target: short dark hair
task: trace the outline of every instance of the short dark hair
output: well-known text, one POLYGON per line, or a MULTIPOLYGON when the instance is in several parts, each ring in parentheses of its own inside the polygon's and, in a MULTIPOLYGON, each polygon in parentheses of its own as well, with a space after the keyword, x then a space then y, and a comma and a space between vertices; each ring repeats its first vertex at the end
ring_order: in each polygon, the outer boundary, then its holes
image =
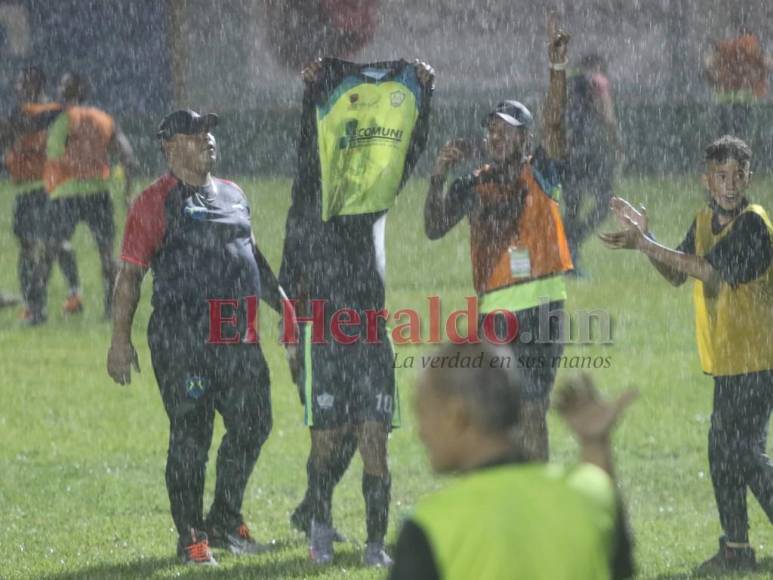
POLYGON ((724 135, 710 144, 705 150, 705 161, 721 163, 732 159, 740 163, 750 162, 752 157, 752 151, 748 144, 739 138, 729 135, 724 135))
POLYGON ((525 381, 516 367, 516 361, 510 350, 483 342, 479 344, 444 345, 430 355, 430 359, 445 361, 439 368, 428 367, 426 371, 431 386, 439 393, 461 397, 468 406, 477 426, 484 431, 495 433, 508 432, 518 425, 521 412, 521 392, 525 381))

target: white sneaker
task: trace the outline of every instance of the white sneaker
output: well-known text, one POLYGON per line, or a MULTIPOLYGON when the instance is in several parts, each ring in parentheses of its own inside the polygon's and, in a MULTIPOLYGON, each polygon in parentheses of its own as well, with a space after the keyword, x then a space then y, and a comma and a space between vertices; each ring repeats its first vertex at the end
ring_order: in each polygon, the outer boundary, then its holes
POLYGON ((371 542, 366 544, 366 548, 363 557, 363 562, 366 566, 373 567, 389 567, 394 563, 390 556, 386 553, 383 542, 371 542))
POLYGON ((312 521, 311 527, 309 551, 311 562, 318 565, 325 565, 330 563, 333 559, 334 554, 333 545, 336 533, 334 528, 328 525, 312 521))

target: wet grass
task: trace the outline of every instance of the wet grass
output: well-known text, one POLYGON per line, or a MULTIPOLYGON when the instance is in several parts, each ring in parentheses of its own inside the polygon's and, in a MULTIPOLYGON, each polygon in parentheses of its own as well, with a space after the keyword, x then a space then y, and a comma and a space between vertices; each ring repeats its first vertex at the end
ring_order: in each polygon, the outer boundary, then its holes
MULTIPOLYGON (((82 272, 86 309, 80 317, 66 318, 57 311, 66 294, 60 272, 56 271, 50 289, 52 317, 44 328, 22 329, 12 308, 0 312, 0 563, 0 578, 93 578, 197 576, 203 572, 178 566, 173 558, 175 539, 163 482, 167 425, 149 362, 145 333, 149 312, 149 279, 145 284, 134 332, 143 371, 127 389, 111 383, 103 368, 111 328, 102 319, 97 254, 87 231, 81 225, 74 240, 82 272)), ((637 558, 642 578, 680 578, 715 549, 719 529, 708 472, 706 440, 711 403, 711 381, 700 373, 694 346, 690 289, 671 289, 639 255, 608 252, 592 239, 584 252, 588 279, 570 281, 569 309, 607 309, 614 319, 614 345, 568 348, 567 355, 610 357, 610 368, 591 371, 610 393, 635 383, 643 394, 621 427, 615 439, 620 483, 628 503, 637 543, 637 558)), ((359 567, 364 530, 358 459, 336 492, 334 515, 338 526, 352 541, 338 550, 335 566, 320 570, 307 564, 305 542, 288 525, 288 515, 303 493, 308 439, 296 393, 275 340, 275 315, 264 311, 263 338, 273 378, 274 429, 247 490, 244 512, 257 538, 276 541, 276 550, 269 555, 242 559, 223 557, 221 569, 205 572, 212 577, 379 578, 382 574, 359 567)), ((426 296, 441 295, 444 313, 462 306, 471 289, 466 227, 460 227, 441 242, 430 243, 423 237, 421 212, 425 182, 415 179, 401 196, 388 224, 388 301, 391 309, 414 308, 426 313, 426 296)), ((695 179, 624 181, 620 193, 647 204, 657 238, 672 245, 680 241, 703 197, 695 179)), ((394 482, 391 534, 419 497, 443 483, 430 475, 409 412, 404 412, 404 427, 390 441, 394 482)), ((272 264, 279 266, 289 181, 243 181, 252 201, 256 237, 272 264)), ((11 233, 12 196, 0 195, 0 289, 16 290, 16 245, 11 233)), ((773 529, 751 498, 752 540, 764 565, 759 577, 773 575, 773 529)), ((551 418, 553 454, 558 461, 572 461, 576 447, 556 418, 551 418)), ((415 369, 398 369, 404 411, 408 410, 415 369)), ((755 198, 773 208, 772 180, 754 186, 755 198)), ((399 347, 400 357, 422 353, 418 347, 399 347)), ((208 481, 208 498, 214 477, 212 461, 208 481)))

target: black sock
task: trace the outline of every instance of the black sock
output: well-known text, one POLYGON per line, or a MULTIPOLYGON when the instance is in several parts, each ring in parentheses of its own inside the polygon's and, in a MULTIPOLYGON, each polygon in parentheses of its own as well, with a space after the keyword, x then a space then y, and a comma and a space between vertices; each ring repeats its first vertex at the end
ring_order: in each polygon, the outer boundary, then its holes
POLYGON ((367 534, 369 543, 374 542, 383 543, 388 525, 389 506, 391 498, 391 475, 379 476, 363 473, 362 484, 362 490, 365 501, 367 534))
POLYGON ((333 480, 330 467, 326 466, 321 468, 314 463, 310 461, 307 467, 308 479, 308 487, 307 494, 309 498, 311 510, 311 516, 314 521, 328 525, 332 525, 332 516, 331 512, 333 491, 335 483, 333 480))
MULTIPOLYGON (((328 467, 328 471, 332 487, 333 488, 338 484, 346 472, 357 449, 357 437, 353 434, 347 434, 334 454, 331 462, 328 467)), ((303 499, 299 505, 297 511, 310 513, 310 518, 314 508, 310 483, 303 499)), ((311 482, 314 459, 310 456, 307 462, 307 471, 309 482, 311 482)))
POLYGON ((75 289, 79 289, 79 277, 77 264, 74 252, 68 241, 64 243, 57 256, 58 262, 63 275, 67 282, 68 288, 71 292, 75 289))

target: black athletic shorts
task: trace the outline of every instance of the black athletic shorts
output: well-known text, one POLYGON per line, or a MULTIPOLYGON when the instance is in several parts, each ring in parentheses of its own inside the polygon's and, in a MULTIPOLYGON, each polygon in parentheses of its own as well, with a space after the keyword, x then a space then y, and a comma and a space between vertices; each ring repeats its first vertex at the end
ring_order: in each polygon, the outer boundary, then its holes
POLYGON ((48 219, 50 231, 50 239, 57 241, 63 241, 70 240, 78 224, 82 221, 86 223, 92 232, 99 247, 106 246, 112 247, 115 235, 114 205, 109 191, 61 197, 52 199, 48 206, 48 219))
POLYGON ((328 336, 324 343, 314 344, 312 340, 312 324, 301 324, 301 340, 299 346, 299 354, 302 358, 301 389, 304 406, 304 423, 311 428, 329 429, 371 421, 380 422, 396 428, 400 423, 400 403, 395 381, 393 349, 387 332, 383 325, 379 329, 377 342, 371 344, 364 340, 364 333, 358 342, 350 345, 340 344, 328 336))
POLYGON ((198 413, 204 406, 218 411, 226 418, 233 417, 270 428, 271 422, 270 377, 269 370, 260 346, 256 344, 238 344, 234 345, 208 344, 204 334, 190 331, 194 328, 205 329, 207 323, 196 324, 178 317, 160 314, 158 310, 154 310, 148 326, 148 341, 151 353, 152 364, 167 414, 171 420, 193 412, 198 413))
MULTIPOLYGON (((541 400, 548 401, 554 384, 564 347, 561 337, 563 336, 562 320, 560 316, 545 316, 551 311, 563 309, 564 301, 548 303, 541 311, 540 307, 531 308, 515 312, 519 325, 519 336, 513 341, 506 345, 512 356, 510 364, 521 372, 526 381, 521 395, 524 400, 537 401, 541 400), (540 320, 546 318, 540 327, 540 320)), ((494 326, 497 336, 506 337, 506 319, 498 314, 494 326)), ((482 314, 479 318, 480 334, 483 338, 483 322, 486 318, 482 314)))
POLYGON ((14 205, 13 216, 13 234, 22 241, 32 241, 45 238, 47 229, 47 207, 49 202, 48 195, 43 188, 17 194, 14 205))

